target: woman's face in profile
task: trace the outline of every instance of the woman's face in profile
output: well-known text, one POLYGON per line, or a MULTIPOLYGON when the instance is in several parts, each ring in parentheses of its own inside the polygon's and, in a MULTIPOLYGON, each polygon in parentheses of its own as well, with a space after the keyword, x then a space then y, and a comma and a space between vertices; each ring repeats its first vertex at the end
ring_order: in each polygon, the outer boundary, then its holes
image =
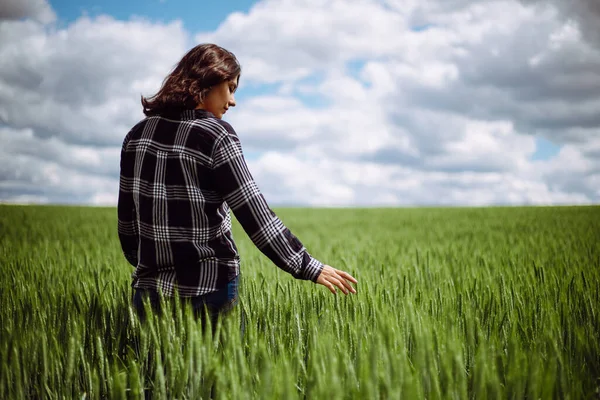
POLYGON ((229 80, 225 81, 212 87, 212 88, 205 97, 204 101, 198 105, 197 109, 203 109, 210 112, 220 119, 225 114, 229 107, 232 107, 236 105, 234 97, 234 94, 237 88, 239 77, 239 75, 229 80))

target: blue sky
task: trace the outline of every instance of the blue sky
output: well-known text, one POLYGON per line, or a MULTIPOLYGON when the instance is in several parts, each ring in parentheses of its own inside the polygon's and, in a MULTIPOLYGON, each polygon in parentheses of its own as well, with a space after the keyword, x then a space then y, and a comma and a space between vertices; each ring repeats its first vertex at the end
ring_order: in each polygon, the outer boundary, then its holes
POLYGON ((105 14, 120 20, 127 20, 134 16, 140 16, 155 21, 167 22, 177 19, 182 21, 186 29, 192 32, 209 31, 216 29, 223 20, 232 12, 247 12, 255 2, 249 0, 215 1, 181 0, 130 0, 126 1, 118 0, 79 0, 75 6, 72 0, 49 1, 59 19, 67 23, 75 20, 82 15, 94 16, 105 14))
POLYGON ((532 156, 532 160, 538 161, 542 160, 546 160, 550 159, 555 156, 559 153, 561 147, 555 144, 547 139, 543 137, 538 136, 536 139, 536 152, 532 156))

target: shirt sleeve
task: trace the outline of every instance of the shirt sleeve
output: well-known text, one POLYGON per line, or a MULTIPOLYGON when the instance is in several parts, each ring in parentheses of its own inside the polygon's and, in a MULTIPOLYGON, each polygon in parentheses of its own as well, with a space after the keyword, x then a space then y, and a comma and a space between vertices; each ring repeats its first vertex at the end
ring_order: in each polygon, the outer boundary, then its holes
POLYGON ((128 262, 133 266, 137 266, 138 262, 138 248, 139 234, 136 219, 135 205, 133 199, 133 154, 125 152, 129 134, 125 140, 121 151, 119 191, 117 211, 118 217, 118 233, 123 253, 128 262))
POLYGON ((217 190, 230 207, 245 231, 258 249, 270 259, 276 266, 289 273, 297 279, 316 281, 323 268, 323 264, 311 256, 301 242, 289 230, 269 207, 265 199, 259 190, 246 164, 239 139, 235 134, 230 133, 219 138, 215 144, 212 160, 212 169, 214 174, 217 190))

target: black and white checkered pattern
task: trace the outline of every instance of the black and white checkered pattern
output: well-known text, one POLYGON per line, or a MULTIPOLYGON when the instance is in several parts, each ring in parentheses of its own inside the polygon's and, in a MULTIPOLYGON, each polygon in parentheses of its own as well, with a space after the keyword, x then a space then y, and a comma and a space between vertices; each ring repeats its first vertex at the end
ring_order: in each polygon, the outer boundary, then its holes
POLYGON ((296 278, 315 281, 323 268, 323 264, 311 256, 302 244, 284 225, 270 208, 255 183, 244 159, 239 138, 230 125, 204 110, 187 110, 180 114, 149 117, 137 124, 126 136, 122 146, 120 168, 120 187, 118 203, 118 232, 123 252, 127 259, 135 268, 132 287, 160 289, 165 295, 196 296, 216 291, 239 274, 240 259, 231 231, 230 208, 255 245, 279 267, 296 278))

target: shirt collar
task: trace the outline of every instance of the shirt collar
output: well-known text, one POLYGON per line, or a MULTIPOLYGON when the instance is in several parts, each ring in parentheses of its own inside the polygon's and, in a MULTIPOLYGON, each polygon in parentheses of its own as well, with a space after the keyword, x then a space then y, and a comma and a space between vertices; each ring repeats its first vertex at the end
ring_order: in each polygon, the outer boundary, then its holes
POLYGON ((180 119, 183 120, 204 119, 205 118, 216 118, 214 114, 206 110, 200 109, 195 109, 191 110, 185 110, 184 111, 180 113, 180 119))

